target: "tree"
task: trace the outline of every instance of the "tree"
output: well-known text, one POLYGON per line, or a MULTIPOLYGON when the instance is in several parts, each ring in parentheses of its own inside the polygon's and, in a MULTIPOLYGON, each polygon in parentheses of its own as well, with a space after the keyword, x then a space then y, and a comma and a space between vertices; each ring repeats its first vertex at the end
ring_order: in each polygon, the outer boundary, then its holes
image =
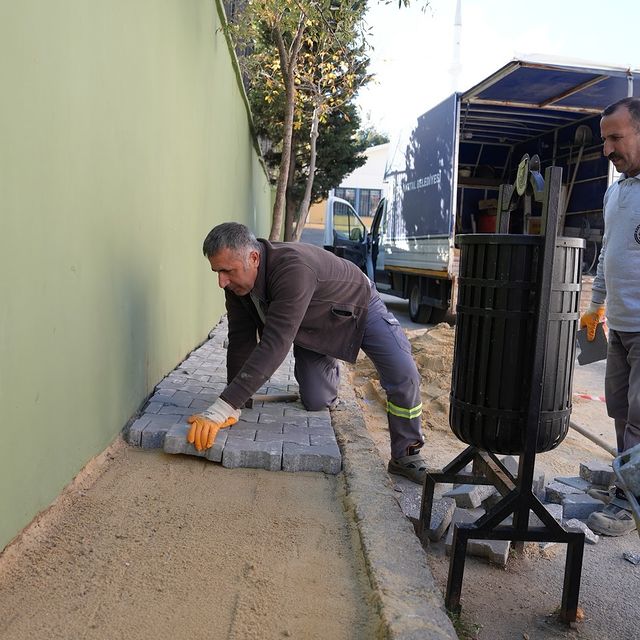
MULTIPOLYGON (((317 140, 321 124, 331 112, 350 100, 367 76, 361 71, 367 66, 362 18, 367 8, 364 0, 249 0, 238 15, 238 22, 228 27, 237 49, 251 48, 251 55, 240 57, 245 76, 249 78, 249 93, 260 95, 265 102, 280 109, 281 135, 270 139, 279 141, 280 153, 276 182, 276 193, 270 239, 279 239, 284 224, 287 185, 296 171, 292 166, 294 130, 308 132, 309 156, 305 189, 297 216, 298 222, 305 217, 312 196, 317 158, 317 140)), ((292 234, 294 220, 287 220, 285 237, 292 234)))
POLYGON ((387 134, 377 131, 373 125, 369 125, 359 129, 356 134, 356 140, 358 144, 363 145, 365 149, 374 146, 388 143, 390 140, 387 134))

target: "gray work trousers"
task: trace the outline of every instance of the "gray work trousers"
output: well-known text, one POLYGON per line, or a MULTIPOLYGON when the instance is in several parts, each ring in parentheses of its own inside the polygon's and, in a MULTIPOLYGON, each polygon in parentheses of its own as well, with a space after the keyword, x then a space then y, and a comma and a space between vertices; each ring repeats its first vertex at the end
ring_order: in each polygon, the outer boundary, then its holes
MULTIPOLYGON (((386 308, 373 286, 361 348, 374 364, 380 377, 380 382, 387 395, 387 415, 391 441, 391 454, 394 459, 405 456, 414 448, 420 448, 424 442, 421 427, 421 413, 420 376, 411 353, 411 346, 397 319, 386 308)), ((339 382, 339 367, 336 359, 294 345, 295 368, 294 373, 299 385, 301 401, 307 410, 320 410, 332 405, 337 397, 339 382)))
POLYGON ((640 443, 640 332, 619 332, 609 328, 609 333, 605 380, 605 396, 608 415, 614 419, 618 452, 619 454, 640 443))

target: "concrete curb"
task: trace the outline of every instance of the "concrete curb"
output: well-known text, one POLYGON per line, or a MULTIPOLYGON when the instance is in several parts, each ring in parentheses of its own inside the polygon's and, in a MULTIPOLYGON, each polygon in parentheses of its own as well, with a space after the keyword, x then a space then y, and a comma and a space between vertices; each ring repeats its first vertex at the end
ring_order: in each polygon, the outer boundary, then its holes
POLYGON ((368 432, 352 388, 344 378, 339 393, 340 403, 331 413, 333 426, 342 452, 346 490, 345 505, 354 518, 359 535, 371 583, 387 638, 394 640, 457 640, 457 635, 445 611, 443 599, 427 564, 425 554, 410 522, 404 515, 396 499, 385 467, 368 432))

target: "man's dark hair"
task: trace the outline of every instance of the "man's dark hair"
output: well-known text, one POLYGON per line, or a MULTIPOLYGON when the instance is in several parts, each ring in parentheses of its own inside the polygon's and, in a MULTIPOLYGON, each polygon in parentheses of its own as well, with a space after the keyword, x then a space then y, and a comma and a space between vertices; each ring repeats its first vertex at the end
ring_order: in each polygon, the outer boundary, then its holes
POLYGON ((203 243, 203 254, 207 257, 211 257, 226 248, 233 251, 254 250, 260 251, 260 244, 254 235, 245 225, 234 222, 227 222, 216 226, 209 232, 203 243))
POLYGON ((640 130, 640 98, 632 97, 626 97, 606 107, 602 112, 601 116, 603 117, 611 115, 619 109, 623 107, 627 109, 636 128, 640 130))

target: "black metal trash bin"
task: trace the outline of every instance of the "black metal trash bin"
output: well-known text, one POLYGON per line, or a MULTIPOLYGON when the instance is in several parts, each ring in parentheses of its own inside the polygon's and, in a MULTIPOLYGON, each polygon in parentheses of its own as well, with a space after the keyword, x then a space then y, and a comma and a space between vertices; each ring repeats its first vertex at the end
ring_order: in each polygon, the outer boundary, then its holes
MULTIPOLYGON (((459 235, 460 263, 455 344, 450 403, 450 427, 459 439, 486 451, 501 454, 520 454, 524 452, 535 341, 535 323, 537 316, 544 238, 540 236, 500 234, 459 235)), ((550 307, 542 402, 536 452, 550 451, 563 440, 569 428, 573 366, 579 315, 579 298, 584 240, 558 237, 550 307)))

